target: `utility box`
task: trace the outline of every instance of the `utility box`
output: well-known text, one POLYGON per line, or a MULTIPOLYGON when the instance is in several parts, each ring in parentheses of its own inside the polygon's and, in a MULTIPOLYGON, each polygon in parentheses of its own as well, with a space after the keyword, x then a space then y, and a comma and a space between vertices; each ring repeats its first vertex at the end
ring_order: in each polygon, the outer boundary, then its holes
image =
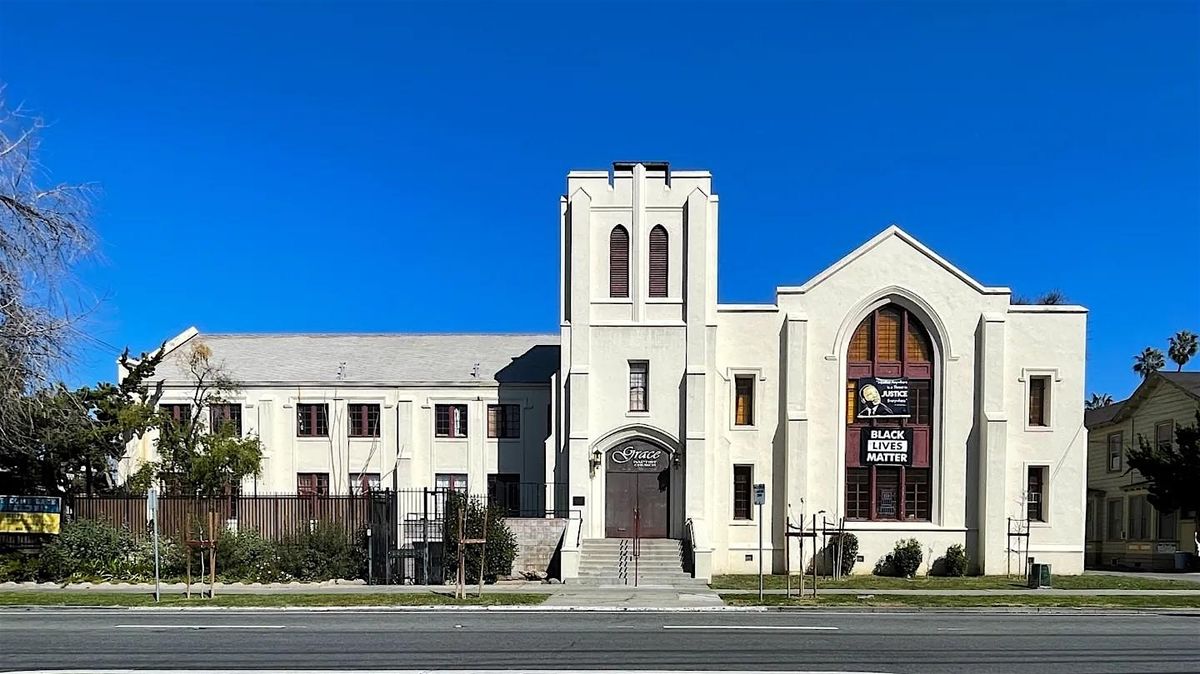
POLYGON ((1052 587, 1051 564, 1035 563, 1031 563, 1028 580, 1028 587, 1031 589, 1046 589, 1052 587))

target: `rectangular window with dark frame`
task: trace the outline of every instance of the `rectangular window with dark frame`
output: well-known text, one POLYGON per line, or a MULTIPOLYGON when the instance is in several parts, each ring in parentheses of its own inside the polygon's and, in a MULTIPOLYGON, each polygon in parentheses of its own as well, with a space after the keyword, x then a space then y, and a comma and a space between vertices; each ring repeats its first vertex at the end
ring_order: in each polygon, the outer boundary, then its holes
POLYGON ((870 476, 868 468, 847 468, 846 473, 847 486, 846 493, 846 519, 854 519, 865 520, 870 518, 870 476))
POLYGON ((1155 425, 1155 446, 1162 449, 1169 449, 1172 447, 1174 438, 1174 422, 1171 420, 1160 422, 1155 425))
POLYGON ((1151 536, 1150 525, 1150 508, 1147 497, 1143 495, 1129 497, 1128 515, 1129 519, 1128 534, 1129 539, 1138 541, 1149 540, 1151 536))
POLYGON ((228 427, 235 437, 240 437, 242 433, 242 407, 240 403, 220 403, 209 406, 210 420, 210 426, 213 431, 219 432, 228 427))
POLYGON ((1048 466, 1029 466, 1027 477, 1027 491, 1026 495, 1027 517, 1030 522, 1046 522, 1045 502, 1048 466))
POLYGON ((750 426, 754 424, 754 405, 755 377, 751 375, 735 375, 735 426, 750 426))
POLYGON ((328 437, 328 405, 324 403, 311 404, 307 403, 299 403, 297 407, 297 437, 328 437))
POLYGON ((329 474, 324 472, 308 472, 306 473, 297 473, 297 493, 301 496, 329 496, 329 474))
POLYGON ((191 418, 191 405, 186 403, 180 404, 172 403, 170 404, 164 404, 160 405, 160 409, 165 413, 168 418, 170 423, 177 426, 190 422, 191 418))
POLYGON ((357 473, 351 475, 350 490, 351 488, 351 495, 361 495, 376 492, 381 489, 381 477, 379 473, 357 473))
POLYGON ((1178 524, 1178 511, 1162 512, 1155 508, 1155 513, 1157 514, 1156 531, 1156 539, 1167 541, 1180 541, 1180 534, 1178 524))
POLYGON ((749 465, 733 465, 733 519, 738 520, 753 520, 752 511, 753 467, 749 465))
POLYGON ((930 469, 910 468, 905 471, 905 519, 927 521, 931 519, 930 479, 930 469))
POLYGON ((347 406, 349 426, 348 435, 353 438, 380 438, 380 420, 381 408, 379 404, 354 403, 347 406))
POLYGON ((1106 524, 1105 537, 1107 541, 1119 541, 1124 539, 1123 519, 1124 515, 1123 510, 1123 500, 1119 498, 1114 499, 1109 499, 1106 503, 1106 524))
POLYGON ((875 467, 876 474, 875 479, 875 519, 900 519, 899 509, 900 505, 900 484, 899 467, 875 467))
POLYGON ((1028 413, 1028 425, 1032 427, 1049 427, 1048 403, 1049 383, 1049 377, 1043 376, 1034 376, 1029 378, 1028 413))
POLYGON ((464 438, 468 437, 467 404, 437 404, 435 408, 435 436, 442 438, 464 438))
POLYGON ((932 401, 931 380, 909 379, 909 397, 911 408, 910 424, 918 426, 930 426, 932 422, 932 401))
POLYGON ((1122 469, 1123 461, 1123 432, 1119 431, 1107 435, 1108 472, 1118 472, 1122 469))
POLYGON ((648 412, 648 361, 629 361, 629 412, 648 412))
POLYGON ((520 404, 489 404, 487 410, 488 438, 513 439, 520 437, 520 404))

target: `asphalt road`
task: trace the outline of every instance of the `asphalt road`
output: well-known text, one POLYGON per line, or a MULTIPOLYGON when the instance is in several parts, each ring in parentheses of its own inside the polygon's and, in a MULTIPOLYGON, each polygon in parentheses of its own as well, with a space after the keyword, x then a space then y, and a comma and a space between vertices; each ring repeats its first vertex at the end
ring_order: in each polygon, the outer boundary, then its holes
POLYGON ((712 613, 558 613, 519 611, 425 612, 137 611, 88 609, 68 610, 0 611, 0 669, 94 668, 419 669, 552 669, 821 670, 888 672, 1090 672, 1200 672, 1200 613, 1121 614, 843 613, 824 612, 712 613))

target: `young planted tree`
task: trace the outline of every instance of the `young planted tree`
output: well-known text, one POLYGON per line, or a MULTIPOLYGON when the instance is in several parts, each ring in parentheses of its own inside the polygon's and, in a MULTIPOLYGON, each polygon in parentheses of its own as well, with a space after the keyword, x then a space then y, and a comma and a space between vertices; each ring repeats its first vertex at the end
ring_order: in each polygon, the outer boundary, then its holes
POLYGON ((1161 512, 1168 513, 1178 510, 1196 512, 1196 526, 1200 530, 1200 440, 1200 411, 1196 411, 1195 424, 1189 426, 1177 425, 1175 429, 1175 439, 1173 443, 1153 443, 1139 435, 1138 447, 1130 449, 1127 458, 1128 470, 1137 470, 1148 482, 1149 502, 1161 512))
POLYGON ((1197 352, 1198 346, 1198 338, 1196 334, 1187 330, 1181 330, 1169 338, 1169 344, 1168 355, 1173 362, 1177 364, 1177 371, 1181 371, 1182 369, 1197 352))
POLYGON ((1113 404, 1114 401, 1111 395, 1107 394, 1101 394, 1093 393, 1090 399, 1085 404, 1085 408, 1088 410, 1093 410, 1113 404))
POLYGON ((192 398, 189 417, 180 421, 160 414, 159 422, 160 434, 157 442, 158 462, 151 467, 140 469, 137 479, 142 482, 149 475, 175 492, 205 496, 219 496, 234 493, 244 478, 259 474, 262 457, 262 443, 255 435, 240 436, 230 424, 215 428, 205 421, 205 415, 214 405, 226 402, 228 395, 237 391, 238 386, 219 364, 213 362, 211 349, 203 342, 195 341, 188 350, 186 363, 192 387, 192 398))
POLYGON ((1141 376, 1143 380, 1147 378, 1152 374, 1162 369, 1165 363, 1163 354, 1159 349, 1151 347, 1146 347, 1143 351, 1134 358, 1133 371, 1141 376))

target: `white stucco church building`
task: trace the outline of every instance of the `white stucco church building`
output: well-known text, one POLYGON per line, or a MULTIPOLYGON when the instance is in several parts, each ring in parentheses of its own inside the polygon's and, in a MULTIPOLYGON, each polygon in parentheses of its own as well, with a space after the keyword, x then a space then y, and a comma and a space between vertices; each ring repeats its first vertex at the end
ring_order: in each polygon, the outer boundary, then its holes
MULTIPOLYGON (((1087 438, 1083 417, 1086 310, 1076 305, 1014 305, 1009 288, 983 285, 893 225, 802 285, 778 287, 774 304, 722 304, 717 301, 718 202, 709 172, 672 170, 663 163, 616 163, 611 171, 571 171, 560 204, 560 333, 543 335, 202 334, 189 330, 168 343, 177 354, 192 340, 203 340, 242 387, 221 418, 236 415, 242 433, 257 433, 266 447, 262 474, 243 490, 351 492, 369 483, 404 488, 437 486, 503 494, 568 521, 559 552, 562 577, 575 578, 587 540, 630 537, 684 539, 695 576, 757 571, 759 511, 753 504, 753 484, 764 484, 765 568, 782 572, 787 525, 825 521, 857 535, 863 560, 854 572, 867 572, 901 538, 916 537, 933 558, 962 543, 979 571, 997 574, 1024 564, 1009 555, 1011 520, 1027 522, 1026 554, 1052 564, 1056 573, 1078 573, 1083 568, 1087 438)), ((176 359, 163 365, 164 405, 187 403, 186 379, 176 359)), ((128 472, 153 455, 153 435, 133 444, 121 470, 128 472)), ((791 567, 804 566, 792 547, 791 567)))

